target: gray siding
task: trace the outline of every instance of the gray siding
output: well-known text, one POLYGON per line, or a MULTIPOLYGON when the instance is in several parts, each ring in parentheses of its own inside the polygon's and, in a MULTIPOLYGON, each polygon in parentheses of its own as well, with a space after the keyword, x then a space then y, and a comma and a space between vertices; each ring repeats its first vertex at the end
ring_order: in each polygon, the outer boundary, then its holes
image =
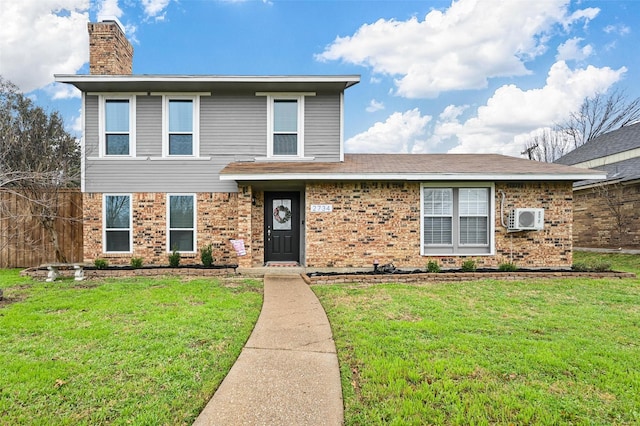
POLYGON ((162 96, 136 96, 136 156, 143 156, 162 157, 162 96))
POLYGON ((222 156, 210 160, 141 159, 93 159, 87 160, 87 175, 85 183, 85 192, 237 192, 237 186, 235 182, 219 181, 219 171, 227 164, 232 161, 234 157, 222 156))
POLYGON ((315 96, 305 98, 305 156, 314 157, 316 161, 340 161, 340 98, 339 94, 323 94, 319 93, 315 96))
POLYGON ((267 108, 266 99, 262 97, 257 97, 253 94, 215 95, 201 98, 200 137, 200 151, 202 156, 236 155, 239 159, 248 157, 267 156, 267 130, 266 126, 267 108))
POLYGON ((99 152, 98 139, 99 141, 98 104, 98 96, 92 95, 85 95, 85 108, 84 112, 85 122, 85 135, 84 139, 85 147, 85 155, 89 157, 98 156, 99 152))
MULTIPOLYGON (((203 96, 200 100, 200 156, 206 159, 162 159, 162 96, 136 96, 136 158, 98 158, 98 96, 88 94, 85 98, 85 135, 86 153, 85 190, 89 192, 237 192, 237 185, 233 182, 219 181, 219 171, 230 162, 265 157, 267 153, 267 101, 265 97, 246 93, 215 93, 211 96, 203 96)), ((315 157, 316 161, 339 161, 340 145, 340 93, 319 94, 305 98, 305 156, 315 157)))

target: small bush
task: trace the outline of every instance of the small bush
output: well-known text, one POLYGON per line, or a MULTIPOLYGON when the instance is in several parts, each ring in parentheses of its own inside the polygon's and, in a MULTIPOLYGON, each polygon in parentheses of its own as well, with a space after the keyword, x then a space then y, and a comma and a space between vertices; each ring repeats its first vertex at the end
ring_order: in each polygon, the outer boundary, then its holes
POLYGON ((179 252, 174 248, 172 252, 169 256, 169 266, 172 267, 178 267, 181 259, 181 256, 179 252))
POLYGON ((518 270, 518 267, 513 263, 503 263, 499 265, 499 271, 506 272, 514 272, 518 270))
POLYGON ((441 269, 437 261, 429 261, 427 264, 427 272, 432 273, 438 273, 442 270, 441 269))
POLYGON ((130 261, 131 268, 132 267, 136 269, 141 268, 143 265, 143 258, 139 257, 132 257, 130 261))
POLYGON ((574 263, 571 267, 573 271, 580 272, 604 272, 611 271, 611 264, 602 262, 592 264, 582 263, 574 263))
POLYGON ((208 267, 212 266, 213 262, 212 249, 212 245, 210 244, 201 248, 201 260, 203 265, 207 267, 208 267))
POLYGON ((477 269, 475 261, 471 260, 467 260, 462 263, 462 267, 461 268, 463 272, 473 272, 477 269))
POLYGON ((604 272, 611 271, 611 264, 602 262, 598 263, 596 263, 592 266, 592 270, 596 272, 604 272))
POLYGON ((98 269, 106 269, 108 266, 109 265, 107 260, 99 258, 94 260, 94 266, 98 269))
POLYGON ((577 262, 579 263, 574 263, 571 268, 573 271, 582 272, 586 272, 589 270, 589 266, 585 263, 583 263, 577 262))

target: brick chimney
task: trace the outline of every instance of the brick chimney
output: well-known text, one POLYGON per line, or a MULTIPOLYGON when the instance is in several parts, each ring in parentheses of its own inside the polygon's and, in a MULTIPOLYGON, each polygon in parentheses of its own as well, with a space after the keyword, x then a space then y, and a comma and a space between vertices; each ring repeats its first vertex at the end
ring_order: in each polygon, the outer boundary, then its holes
POLYGON ((131 44, 126 38, 122 24, 115 18, 105 18, 101 22, 88 24, 90 55, 90 74, 94 75, 132 75, 133 48, 131 44))

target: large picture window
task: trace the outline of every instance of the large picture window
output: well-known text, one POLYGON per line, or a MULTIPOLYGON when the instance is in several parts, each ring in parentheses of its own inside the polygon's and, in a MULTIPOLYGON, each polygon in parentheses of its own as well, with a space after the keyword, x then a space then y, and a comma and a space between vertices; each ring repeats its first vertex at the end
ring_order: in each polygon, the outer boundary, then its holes
POLYGON ((123 96, 111 97, 101 96, 100 106, 101 114, 100 125, 101 153, 105 156, 130 156, 135 155, 134 149, 135 145, 135 131, 134 127, 135 119, 135 96, 123 96))
POLYGON ((422 247, 424 255, 433 254, 443 255, 452 254, 489 254, 493 252, 493 241, 492 186, 476 186, 471 184, 468 186, 456 186, 446 187, 422 185, 422 247))
POLYGON ((165 155, 170 156, 198 156, 198 130, 199 104, 197 96, 165 96, 164 105, 164 147, 165 155))
POLYGON ((176 250, 182 252, 195 252, 195 195, 169 195, 168 210, 168 218, 169 228, 168 232, 169 238, 168 251, 176 250))
POLYGON ((131 232, 132 228, 131 211, 131 195, 105 195, 103 205, 104 219, 104 246, 103 251, 107 253, 112 252, 131 252, 131 232))

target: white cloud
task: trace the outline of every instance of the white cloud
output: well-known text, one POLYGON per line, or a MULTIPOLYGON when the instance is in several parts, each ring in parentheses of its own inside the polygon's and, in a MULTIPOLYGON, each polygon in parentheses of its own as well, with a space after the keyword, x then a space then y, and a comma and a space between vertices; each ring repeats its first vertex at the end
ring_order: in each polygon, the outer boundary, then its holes
POLYGON ((369 106, 366 109, 366 111, 371 113, 376 111, 383 110, 385 107, 383 102, 376 101, 375 99, 371 99, 369 106))
POLYGON ((490 77, 517 76, 528 74, 525 62, 538 56, 547 50, 548 33, 558 25, 566 28, 578 20, 590 20, 598 13, 598 9, 589 8, 567 15, 568 0, 526 1, 458 0, 444 11, 433 10, 421 21, 414 17, 406 21, 388 20, 382 19, 372 24, 362 25, 353 36, 339 37, 320 54, 316 55, 316 59, 322 61, 339 60, 372 68, 375 73, 396 77, 397 94, 409 98, 436 98, 441 91, 485 88, 490 77))
POLYGON ((618 24, 620 25, 608 25, 604 27, 603 31, 608 34, 615 33, 613 34, 625 35, 629 33, 631 31, 629 27, 623 24, 618 24))
POLYGON ((160 17, 159 21, 160 20, 164 20, 165 15, 161 13, 165 10, 164 9, 170 4, 170 0, 142 0, 141 2, 144 9, 145 15, 150 18, 160 17))
POLYGON ((539 89, 523 90, 511 85, 505 85, 496 90, 486 104, 478 108, 475 116, 463 122, 455 115, 441 119, 436 124, 434 134, 442 140, 450 139, 457 145, 448 151, 455 153, 490 152, 518 156, 522 150, 521 135, 530 133, 536 129, 546 127, 562 121, 579 108, 584 98, 607 90, 620 79, 627 70, 624 66, 616 71, 608 67, 598 68, 591 66, 581 69, 571 70, 562 60, 552 66, 548 74, 545 86, 539 89))
POLYGON ((564 44, 559 45, 558 50, 558 54, 556 55, 556 59, 565 61, 570 60, 574 60, 581 61, 585 59, 591 55, 593 51, 592 46, 587 44, 583 47, 580 46, 580 42, 584 39, 576 37, 568 40, 564 44))
POLYGON ((54 100, 71 99, 75 98, 79 99, 81 96, 81 92, 75 87, 71 85, 58 83, 53 83, 43 88, 44 91, 54 100))
POLYGON ((123 14, 122 10, 118 4, 118 0, 103 0, 99 7, 97 15, 99 21, 104 17, 112 17, 121 18, 123 14))
POLYGON ((28 0, 26 1, 3 1, 0 10, 0 56, 0 74, 20 87, 21 91, 28 92, 43 87, 52 82, 54 73, 76 73, 88 60, 88 42, 87 23, 89 19, 89 0, 28 0))
POLYGON ((418 108, 401 113, 396 112, 389 116, 385 122, 377 122, 370 129, 351 138, 346 141, 346 150, 349 152, 366 153, 407 153, 414 152, 414 146, 418 146, 423 145, 421 141, 426 133, 426 127, 432 117, 428 116, 422 116, 418 108))

